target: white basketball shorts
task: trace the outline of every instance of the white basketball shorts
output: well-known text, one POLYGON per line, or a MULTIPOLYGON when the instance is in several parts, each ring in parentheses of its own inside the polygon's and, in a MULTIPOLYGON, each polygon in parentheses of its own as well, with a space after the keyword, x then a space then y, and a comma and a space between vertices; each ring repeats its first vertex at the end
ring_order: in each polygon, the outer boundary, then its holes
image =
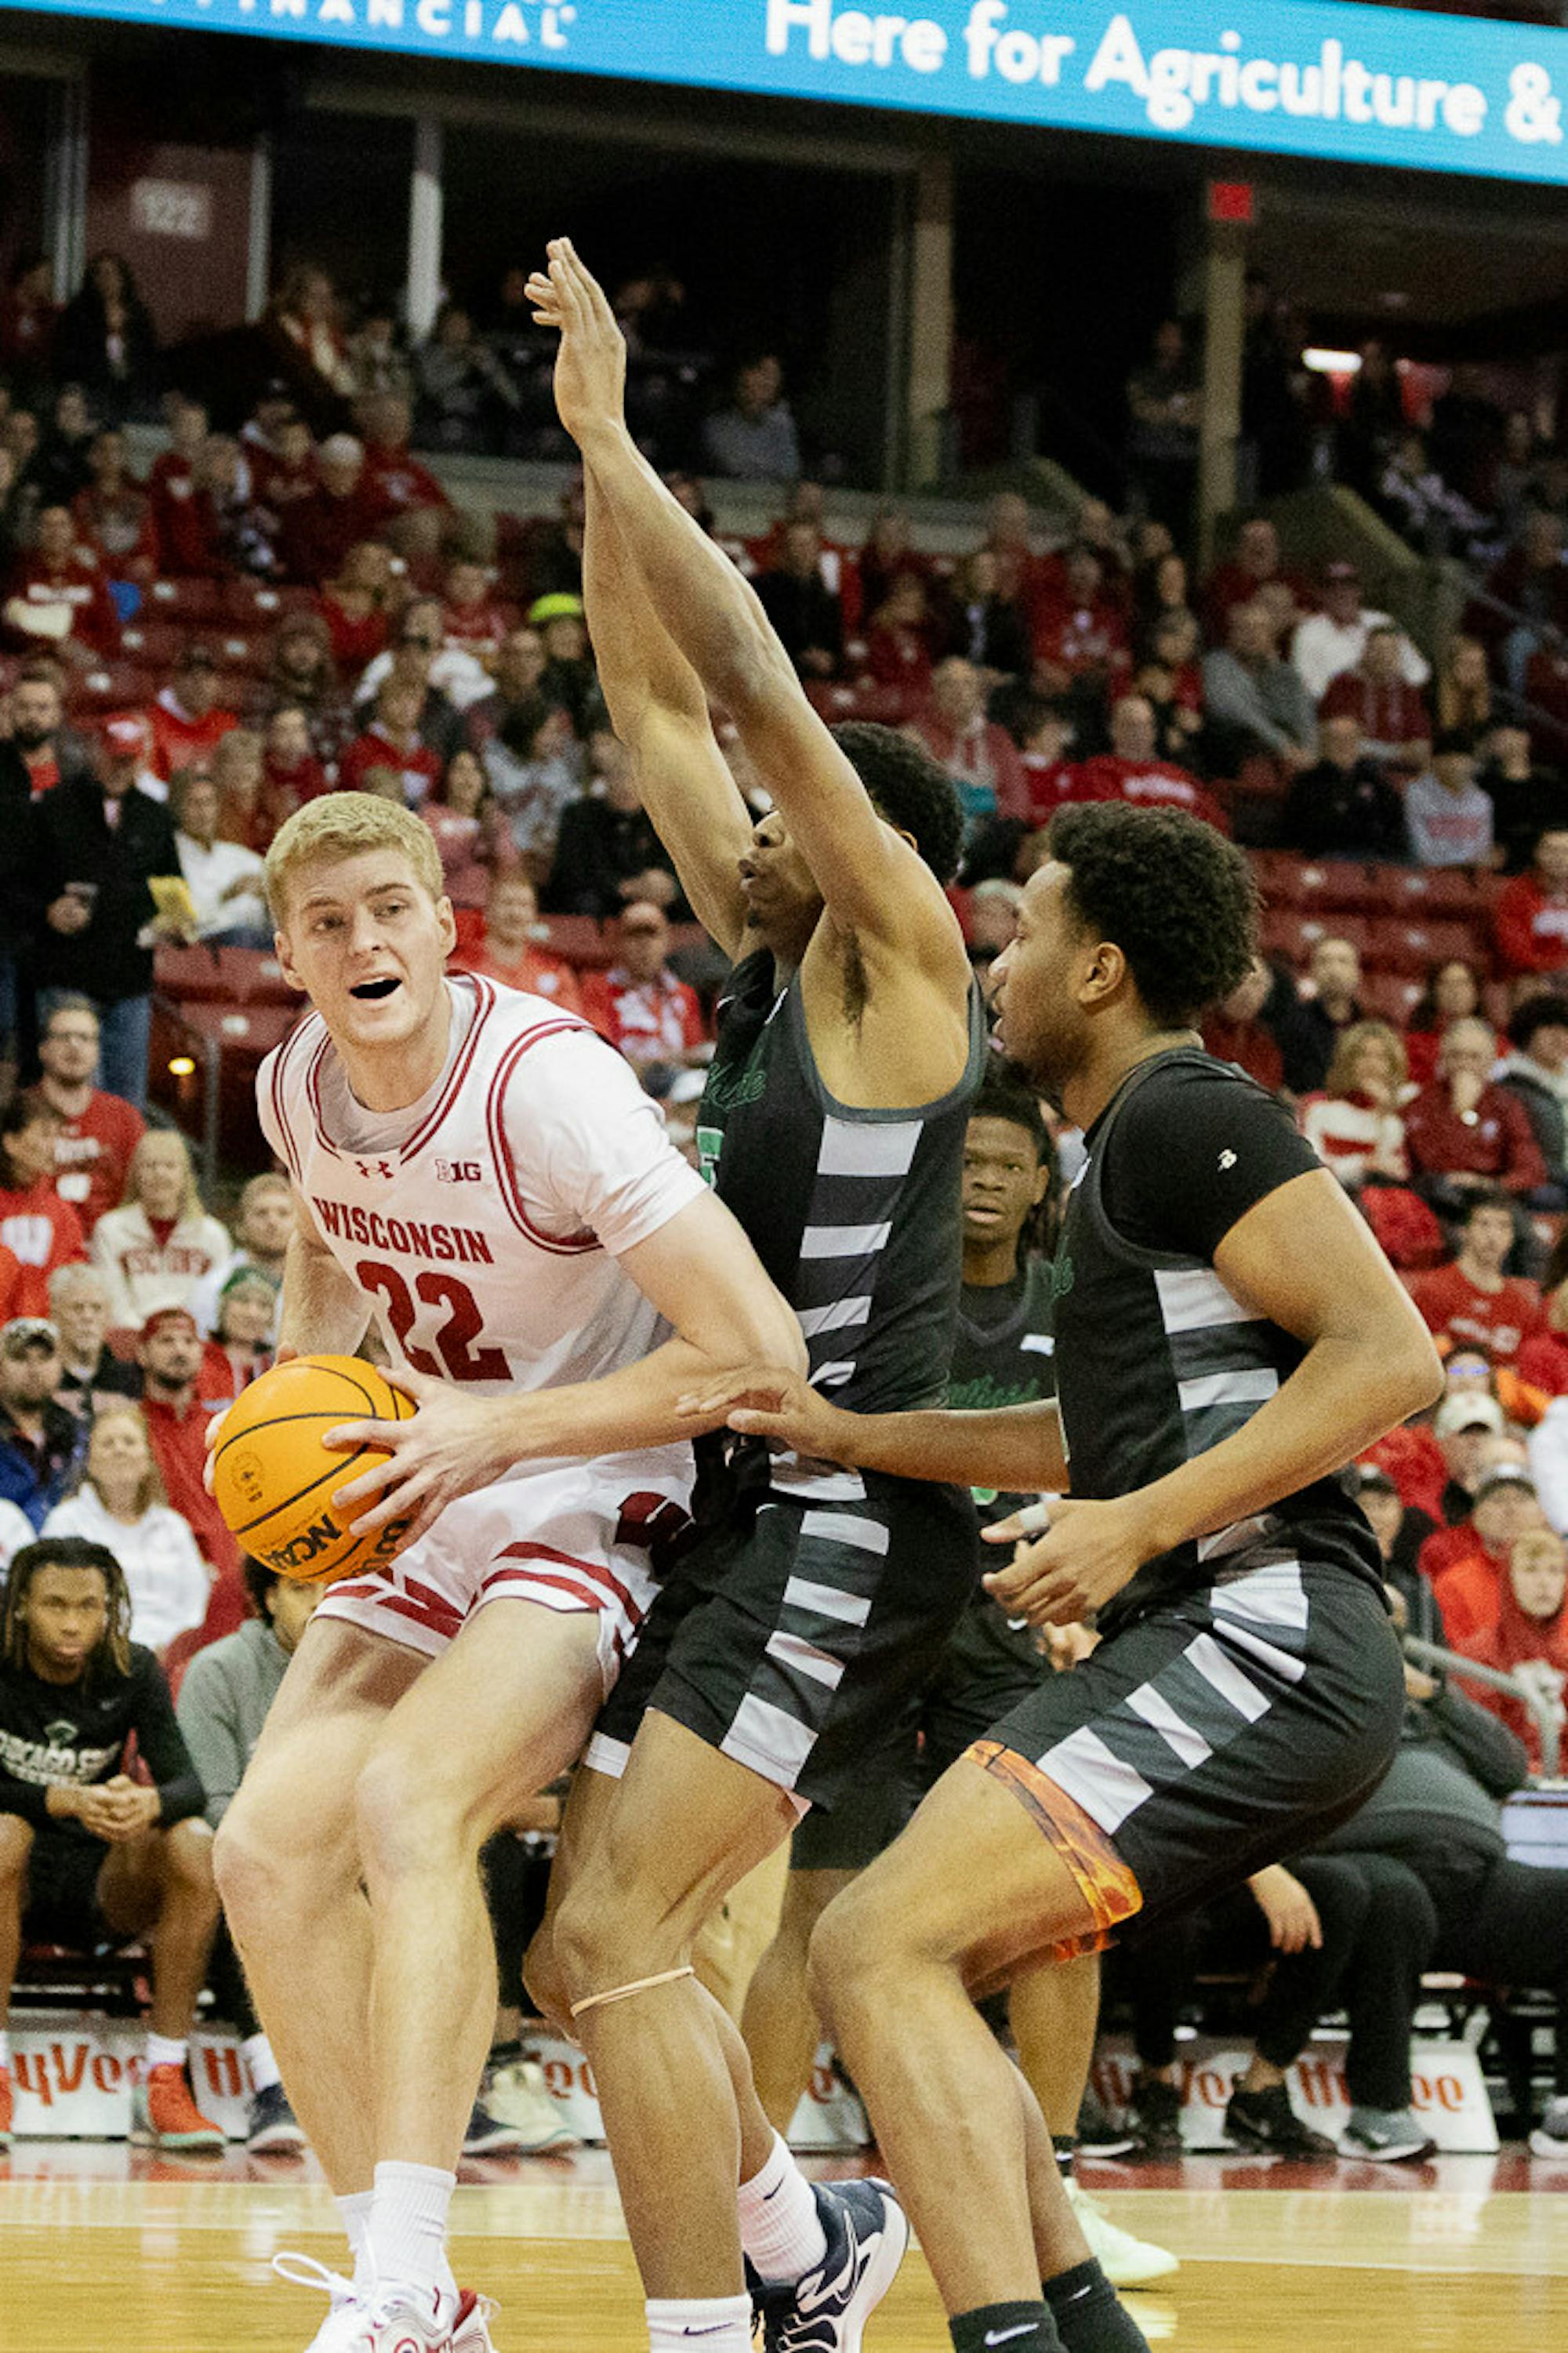
POLYGON ((611 1689, 659 1585, 655 1558, 686 1527, 693 1464, 688 1446, 675 1445, 619 1455, 542 1461, 448 1505, 430 1531, 383 1569, 328 1586, 316 1614, 358 1625, 434 1659, 479 1610, 494 1601, 520 1599, 563 1613, 594 1612, 598 1618, 598 1656, 606 1693, 611 1689))

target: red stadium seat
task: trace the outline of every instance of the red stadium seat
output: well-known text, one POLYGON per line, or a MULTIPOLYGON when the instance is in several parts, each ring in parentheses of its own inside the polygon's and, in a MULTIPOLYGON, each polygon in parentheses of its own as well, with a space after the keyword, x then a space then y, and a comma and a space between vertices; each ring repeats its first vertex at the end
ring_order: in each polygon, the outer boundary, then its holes
POLYGON ((1384 1020, 1402 1031, 1407 1025, 1411 1015, 1423 992, 1423 982, 1415 977, 1396 973, 1373 971, 1364 975, 1358 997, 1367 1017, 1384 1020))
POLYGON ((224 584, 213 580, 173 578, 154 581, 150 593, 151 600, 163 617, 178 620, 185 624, 210 624, 217 618, 222 609, 224 584))
POLYGON ((1492 894, 1489 879, 1461 869, 1389 869, 1389 903, 1422 922, 1436 917, 1485 917, 1492 894))
POLYGON ((1449 920, 1411 923, 1398 919, 1386 919, 1373 927, 1373 937, 1363 952, 1363 961, 1379 968, 1399 973, 1424 976, 1429 965, 1451 958, 1463 958, 1486 967, 1490 961, 1485 923, 1449 920))
POLYGON ((172 668, 179 659, 189 640, 190 632, 180 625, 163 619, 151 617, 144 621, 135 621, 121 629, 121 650, 127 659, 150 667, 164 666, 172 668))
POLYGON ((1328 936, 1346 939, 1364 957, 1373 928, 1366 917, 1341 915, 1338 912, 1307 913, 1296 908, 1274 908, 1265 912, 1261 926, 1261 943, 1266 955, 1282 957, 1296 965, 1305 965, 1318 942, 1328 936))
POLYGON ((1389 869, 1349 860, 1318 860, 1303 863, 1297 877, 1296 903, 1302 908, 1374 915, 1384 912, 1392 904, 1389 869))

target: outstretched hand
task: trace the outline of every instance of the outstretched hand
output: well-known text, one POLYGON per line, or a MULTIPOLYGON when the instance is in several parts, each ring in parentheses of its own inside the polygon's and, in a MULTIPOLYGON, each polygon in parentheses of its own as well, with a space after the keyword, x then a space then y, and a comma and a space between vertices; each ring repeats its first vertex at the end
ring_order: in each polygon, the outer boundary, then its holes
POLYGON ((692 1434, 724 1426, 742 1433, 763 1436, 810 1458, 849 1462, 853 1455, 841 1451, 852 1442, 856 1418, 835 1407, 802 1376, 762 1366, 718 1377, 708 1388, 681 1397, 677 1409, 692 1434))
POLYGON ((562 423, 580 444, 594 428, 624 424, 626 345, 604 290, 579 259, 569 239, 555 239, 549 242, 547 269, 531 274, 526 293, 539 324, 558 329, 561 338, 554 374, 555 398, 562 423))

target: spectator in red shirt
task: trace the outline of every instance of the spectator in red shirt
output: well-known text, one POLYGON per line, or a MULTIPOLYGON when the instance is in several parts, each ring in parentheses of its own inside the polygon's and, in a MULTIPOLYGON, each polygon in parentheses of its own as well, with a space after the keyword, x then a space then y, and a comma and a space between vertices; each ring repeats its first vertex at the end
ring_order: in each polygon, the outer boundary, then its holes
POLYGON ((1494 934, 1499 959, 1509 975, 1557 973, 1568 965, 1568 827, 1551 826, 1539 836, 1531 869, 1504 883, 1493 908, 1494 934))
POLYGON ((83 1230, 75 1208, 56 1192, 56 1145, 62 1123, 53 1107, 31 1095, 16 1095, 0 1113, 0 1244, 11 1252, 22 1269, 19 1296, 13 1311, 25 1316, 47 1316, 47 1280, 59 1265, 86 1258, 83 1230))
POLYGON ((970 827, 991 817, 1027 822, 1031 803, 1017 748, 1005 729, 986 718, 984 681, 973 664, 955 656, 939 664, 932 677, 931 701, 915 723, 916 733, 957 785, 970 827))
MULTIPOLYGON (((1447 958, 1428 967, 1423 995, 1412 1009, 1405 1036, 1409 1075, 1418 1088, 1435 1077, 1442 1038, 1455 1020, 1481 1017, 1483 976, 1479 967, 1465 958, 1447 958)), ((1496 1059, 1500 1060, 1506 1049, 1500 1041, 1496 1042, 1496 1059)))
MULTIPOLYGON (((1506 1571, 1499 1580, 1492 1614, 1454 1645, 1474 1660, 1512 1675, 1523 1668, 1554 1686, 1560 1697, 1568 1683, 1568 1561, 1562 1538, 1550 1529, 1533 1529, 1518 1537, 1509 1551, 1506 1571)), ((1521 1700, 1481 1687, 1475 1694, 1524 1744, 1532 1774, 1542 1770, 1540 1725, 1521 1700)))
POLYGON ((183 1305, 157 1309, 142 1325, 137 1354, 143 1377, 142 1409, 153 1453, 170 1505, 189 1524, 205 1557, 216 1570, 237 1569, 240 1550, 205 1484, 205 1431, 209 1419, 229 1398, 198 1395, 198 1379, 205 1350, 195 1316, 183 1305))
POLYGON ((607 973, 584 975, 582 995, 584 1013, 604 1036, 621 1050, 652 1092, 666 1092, 671 1071, 707 1060, 708 1048, 701 1008, 694 990, 674 974, 668 965, 668 923, 662 910, 649 902, 633 901, 622 911, 616 926, 617 959, 607 973))
POLYGON ((1132 694, 1118 697, 1110 713, 1110 750, 1079 765, 1074 798, 1086 801, 1122 800, 1135 805, 1175 807, 1199 818, 1225 835, 1230 832, 1229 818, 1199 781, 1173 764, 1158 760, 1154 707, 1145 696, 1132 694))
POLYGON ((149 474, 148 488, 160 569, 166 575, 177 572, 174 553, 183 538, 182 512, 195 494, 195 464, 206 439, 210 424, 204 406, 174 395, 169 410, 170 445, 154 460, 149 474))
POLYGON ((257 496, 277 514, 314 490, 318 478, 314 447, 309 425, 297 412, 286 386, 279 380, 266 389, 239 434, 241 447, 250 469, 257 496))
POLYGON ((490 891, 481 946, 474 955, 459 959, 468 969, 510 987, 548 997, 566 1011, 579 1012, 584 1008, 578 977, 570 964, 541 948, 537 942, 549 935, 540 922, 536 888, 526 875, 511 871, 496 875, 490 891))
POLYGON ((351 684, 388 642, 391 622, 401 599, 389 550, 376 541, 359 541, 351 549, 341 572, 321 593, 320 610, 329 633, 331 653, 341 677, 351 684))
POLYGON ((1319 705, 1320 719, 1351 715, 1360 723, 1362 755, 1373 758, 1394 778, 1414 776, 1424 770, 1432 750, 1432 726, 1422 691, 1405 681, 1402 670, 1402 634, 1393 622, 1379 622, 1369 630, 1359 665, 1332 678, 1319 705))
POLYGON ((1548 1398, 1568 1394, 1568 1229, 1565 1225, 1553 1243, 1542 1277, 1542 1319, 1520 1352, 1515 1367, 1521 1382, 1548 1398))
POLYGON ((1018 733, 1028 801, 1027 823, 1032 830, 1046 828, 1058 808, 1075 798, 1078 769, 1069 757, 1075 730, 1070 713, 1060 701, 1030 698, 1023 704, 1013 723, 1018 733))
POLYGON ((94 552, 109 578, 149 586, 158 568, 159 549, 150 495, 129 472, 124 436, 118 428, 108 427, 94 435, 89 452, 93 479, 75 497, 72 511, 77 531, 94 552))
POLYGON ((204 641, 193 640, 184 647, 171 684, 161 691, 148 713, 153 741, 152 767, 166 783, 178 770, 199 764, 214 751, 224 735, 240 724, 237 713, 218 706, 218 670, 216 650, 204 641))
POLYGON ((1523 1464, 1504 1461, 1487 1467, 1478 1480, 1470 1521, 1439 1532, 1422 1546, 1418 1566, 1431 1578, 1450 1641, 1460 1649, 1495 1616, 1512 1547, 1521 1537, 1544 1525, 1544 1515, 1534 1483, 1523 1464))
POLYGON ((1206 1050, 1219 1060, 1235 1063, 1271 1092, 1279 1092, 1283 1086, 1283 1060, 1278 1042, 1259 1016, 1273 988, 1273 975, 1262 956, 1257 956, 1245 977, 1204 1024, 1203 1037, 1206 1050))
POLYGON ((1442 1213, 1458 1214, 1474 1193, 1499 1187, 1522 1199, 1546 1185, 1546 1170, 1527 1115, 1516 1096, 1490 1082, 1489 1073, 1495 1058, 1495 1039, 1485 1022, 1463 1019, 1448 1027, 1439 1050, 1437 1076, 1415 1096, 1405 1112, 1406 1147, 1416 1188, 1442 1213))
POLYGON ((1515 1241, 1513 1207, 1505 1194, 1489 1189, 1472 1197, 1465 1217, 1458 1256, 1450 1263, 1417 1276, 1412 1286, 1415 1301, 1430 1330, 1448 1346, 1479 1346, 1494 1364, 1512 1364, 1542 1323, 1542 1296, 1535 1282, 1506 1276, 1503 1271, 1515 1241))
POLYGON ((1095 550, 1079 544, 1066 554, 1063 593, 1037 614, 1034 629, 1034 652, 1073 679, 1094 678, 1109 688, 1114 677, 1130 668, 1126 625, 1113 600, 1104 592, 1104 566, 1095 550))
POLYGON ((264 786, 262 797, 265 820, 275 832, 297 809, 331 789, 331 779, 314 749, 308 713, 297 704, 282 703, 270 713, 263 737, 264 786))
POLYGON ((372 767, 387 767, 402 776, 406 805, 416 808, 438 785, 441 774, 441 758, 421 737, 419 721, 423 694, 416 683, 395 672, 384 680, 376 696, 374 713, 363 732, 346 747, 340 767, 339 782, 342 789, 360 789, 372 767))
POLYGON ((1229 612, 1237 606, 1251 603, 1267 583, 1279 581, 1290 586, 1284 570, 1275 523, 1266 516, 1252 516, 1242 522, 1231 556, 1212 573, 1204 591, 1204 619, 1209 640, 1217 646, 1227 642, 1229 612))
POLYGON ((25 647, 36 649, 40 641, 84 658, 111 656, 120 643, 120 623, 101 567, 90 550, 79 543, 75 522, 68 506, 46 506, 38 514, 35 547, 15 565, 6 590, 3 618, 11 638, 25 647))
POLYGON ((908 570, 896 575, 887 596, 870 616, 866 644, 867 672, 879 685, 902 691, 908 698, 907 709, 929 696, 932 681, 932 655, 937 634, 924 577, 908 570))
POLYGON ((454 907, 482 909, 489 903, 497 872, 510 871, 518 861, 512 837, 491 792, 487 773, 478 752, 464 744, 448 760, 438 798, 426 799, 419 812, 434 835, 442 863, 445 890, 454 907))
POLYGON ((317 481, 308 494, 291 501, 282 513, 279 552, 288 579, 317 586, 334 578, 346 566, 352 550, 373 534, 377 518, 376 502, 366 484, 363 446, 350 433, 331 434, 315 453, 317 481))
POLYGON ((99 1218, 121 1199, 132 1154, 146 1129, 143 1117, 131 1103, 95 1086, 100 1048, 100 1018, 88 997, 67 996, 54 1001, 37 1047, 43 1073, 31 1099, 47 1107, 58 1118, 54 1145, 55 1190, 75 1211, 84 1234, 89 1235, 99 1218))
POLYGON ((472 653, 489 670, 494 669, 510 622, 505 609, 493 598, 491 576, 483 564, 467 558, 453 562, 447 574, 444 602, 444 642, 472 653))
POLYGON ((449 512, 449 500, 436 476, 409 451, 411 412, 409 402, 396 394, 382 393, 362 398, 356 410, 364 433, 364 487, 371 512, 377 525, 422 509, 449 512))

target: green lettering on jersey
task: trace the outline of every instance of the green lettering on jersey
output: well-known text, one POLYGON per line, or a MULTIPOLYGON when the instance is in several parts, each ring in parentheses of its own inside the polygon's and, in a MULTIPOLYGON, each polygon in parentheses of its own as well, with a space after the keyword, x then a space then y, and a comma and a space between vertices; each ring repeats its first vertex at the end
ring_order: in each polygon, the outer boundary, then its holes
POLYGON ((711 1188, 715 1186, 717 1166, 723 1138, 722 1128, 700 1124, 695 1131, 699 1171, 703 1182, 711 1188))

